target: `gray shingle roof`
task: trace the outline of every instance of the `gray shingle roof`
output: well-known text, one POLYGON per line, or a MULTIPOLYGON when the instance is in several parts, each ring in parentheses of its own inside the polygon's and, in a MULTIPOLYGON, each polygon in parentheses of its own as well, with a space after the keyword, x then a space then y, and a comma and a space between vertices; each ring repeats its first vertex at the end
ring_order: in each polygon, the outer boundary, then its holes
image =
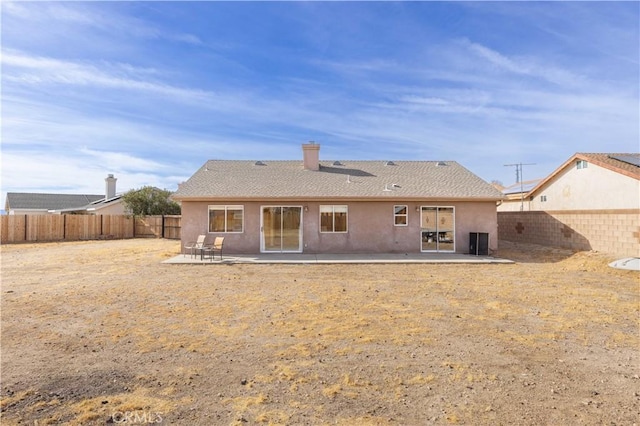
POLYGON ((41 210, 54 210, 78 208, 85 206, 100 199, 104 199, 104 195, 86 194, 59 194, 37 193, 7 193, 6 203, 11 210, 18 209, 41 210))
POLYGON ((174 197, 179 200, 231 199, 311 199, 315 198, 350 199, 467 199, 500 200, 503 196, 498 190, 454 161, 439 162, 435 161, 395 161, 392 166, 383 161, 340 161, 340 165, 333 161, 320 161, 320 171, 303 170, 302 161, 264 161, 259 166, 256 161, 224 160, 209 160, 189 180, 181 184, 174 197))

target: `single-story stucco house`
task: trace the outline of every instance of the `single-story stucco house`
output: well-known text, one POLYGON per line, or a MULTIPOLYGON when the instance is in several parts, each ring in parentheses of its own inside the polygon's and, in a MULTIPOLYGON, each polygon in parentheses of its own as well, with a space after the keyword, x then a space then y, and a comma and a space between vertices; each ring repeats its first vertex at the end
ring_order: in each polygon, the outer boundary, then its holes
POLYGON ((208 244, 217 236, 225 236, 225 253, 251 254, 260 253, 414 253, 427 252, 468 253, 471 232, 489 234, 489 250, 497 250, 497 202, 503 198, 501 192, 454 161, 319 161, 320 145, 315 143, 302 144, 303 161, 265 161, 209 160, 172 195, 182 205, 182 246, 205 233, 208 244))
POLYGON ((47 193, 26 193, 8 192, 5 202, 5 210, 8 215, 26 214, 31 215, 62 214, 92 214, 115 215, 125 214, 125 210, 121 195, 116 194, 116 178, 110 173, 105 180, 105 194, 69 194, 47 193))

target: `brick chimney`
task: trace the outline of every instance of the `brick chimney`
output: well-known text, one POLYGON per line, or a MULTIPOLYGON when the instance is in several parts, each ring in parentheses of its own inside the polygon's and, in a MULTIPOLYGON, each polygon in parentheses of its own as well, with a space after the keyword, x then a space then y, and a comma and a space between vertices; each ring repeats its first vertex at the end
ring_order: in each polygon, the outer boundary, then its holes
POLYGON ((320 145, 312 141, 306 144, 302 144, 303 154, 303 166, 304 170, 308 170, 319 171, 319 155, 320 145))
POLYGON ((115 197, 116 193, 116 183, 117 179, 116 177, 115 179, 113 174, 108 174, 107 178, 105 178, 106 186, 105 195, 105 199, 109 199, 115 197))

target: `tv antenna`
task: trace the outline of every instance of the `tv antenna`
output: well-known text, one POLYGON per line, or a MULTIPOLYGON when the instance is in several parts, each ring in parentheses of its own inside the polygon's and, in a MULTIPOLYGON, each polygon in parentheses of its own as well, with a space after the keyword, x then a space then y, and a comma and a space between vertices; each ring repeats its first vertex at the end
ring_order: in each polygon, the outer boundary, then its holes
POLYGON ((534 165, 537 163, 517 163, 513 164, 504 164, 505 167, 516 167, 516 183, 520 183, 521 195, 521 205, 520 210, 523 211, 524 209, 524 198, 523 173, 523 166, 527 165, 534 165))

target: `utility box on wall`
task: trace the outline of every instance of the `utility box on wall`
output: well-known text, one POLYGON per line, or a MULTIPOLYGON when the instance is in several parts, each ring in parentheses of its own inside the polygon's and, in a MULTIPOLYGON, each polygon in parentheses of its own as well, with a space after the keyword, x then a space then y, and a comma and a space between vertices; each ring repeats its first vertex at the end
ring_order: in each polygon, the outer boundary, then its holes
POLYGON ((489 255, 489 234, 487 233, 473 232, 468 235, 470 235, 469 250, 469 254, 478 255, 489 255))

